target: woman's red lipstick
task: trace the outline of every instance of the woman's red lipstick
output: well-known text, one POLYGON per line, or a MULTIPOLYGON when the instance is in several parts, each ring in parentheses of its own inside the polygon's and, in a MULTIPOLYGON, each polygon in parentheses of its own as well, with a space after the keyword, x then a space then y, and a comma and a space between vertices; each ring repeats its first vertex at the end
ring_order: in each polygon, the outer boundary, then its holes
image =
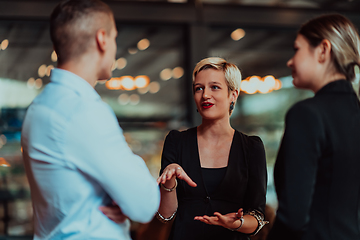
POLYGON ((208 102, 204 102, 203 104, 202 102, 202 107, 206 109, 211 108, 214 104, 208 102))

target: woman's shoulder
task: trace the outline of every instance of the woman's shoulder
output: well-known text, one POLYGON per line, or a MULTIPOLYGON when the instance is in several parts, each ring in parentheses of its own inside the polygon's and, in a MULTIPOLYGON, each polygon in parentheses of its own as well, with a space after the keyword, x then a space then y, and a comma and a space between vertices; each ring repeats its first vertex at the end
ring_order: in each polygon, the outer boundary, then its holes
POLYGON ((236 131, 241 137, 244 147, 246 158, 252 167, 259 168, 263 168, 266 163, 265 148, 262 140, 259 136, 255 135, 248 135, 244 133, 237 131, 236 131))
POLYGON ((196 135, 196 126, 195 128, 191 128, 183 130, 172 130, 167 134, 166 139, 172 139, 170 140, 180 141, 180 140, 190 136, 196 135))
POLYGON ((310 98, 302 100, 296 103, 292 106, 290 108, 288 112, 309 112, 309 111, 313 112, 317 112, 319 109, 319 104, 321 105, 323 102, 318 99, 313 97, 314 98, 310 98))
POLYGON ((310 98, 298 102, 293 105, 287 112, 285 118, 286 122, 296 122, 304 120, 308 120, 317 121, 323 118, 323 115, 326 111, 324 107, 324 105, 322 101, 317 101, 319 100, 314 98, 310 98))
POLYGON ((195 133, 196 135, 196 127, 192 128, 191 128, 179 130, 174 129, 169 131, 168 135, 180 136, 181 135, 190 135, 195 133))
POLYGON ((247 153, 248 154, 253 155, 253 154, 257 155, 258 154, 262 155, 265 150, 264 149, 264 145, 262 140, 259 136, 255 135, 248 135, 239 131, 236 130, 236 134, 237 133, 239 137, 238 138, 240 142, 239 143, 243 144, 244 148, 247 153))
POLYGON ((244 133, 237 130, 235 130, 236 134, 237 134, 246 142, 244 143, 251 144, 260 144, 262 145, 263 143, 260 137, 256 135, 248 135, 244 133))

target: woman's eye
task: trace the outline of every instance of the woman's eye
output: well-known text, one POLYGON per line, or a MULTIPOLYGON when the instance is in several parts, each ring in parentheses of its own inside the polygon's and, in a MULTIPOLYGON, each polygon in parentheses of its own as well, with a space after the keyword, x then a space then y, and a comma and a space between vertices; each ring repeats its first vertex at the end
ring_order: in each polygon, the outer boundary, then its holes
POLYGON ((204 89, 201 87, 197 87, 196 86, 195 91, 200 91, 204 89))
POLYGON ((212 86, 213 89, 220 89, 220 87, 218 86, 212 86))

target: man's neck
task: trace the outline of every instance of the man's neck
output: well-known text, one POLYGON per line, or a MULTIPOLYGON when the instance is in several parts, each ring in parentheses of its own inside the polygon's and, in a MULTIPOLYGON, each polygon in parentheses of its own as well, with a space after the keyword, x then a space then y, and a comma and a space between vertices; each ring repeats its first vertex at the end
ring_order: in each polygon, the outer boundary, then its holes
POLYGON ((95 86, 98 79, 97 78, 97 65, 93 58, 92 58, 88 56, 86 57, 79 58, 71 60, 70 60, 62 64, 58 64, 58 68, 66 70, 75 74, 82 78, 86 81, 93 87, 95 86), (88 59, 92 59, 92 61, 88 61, 88 59))

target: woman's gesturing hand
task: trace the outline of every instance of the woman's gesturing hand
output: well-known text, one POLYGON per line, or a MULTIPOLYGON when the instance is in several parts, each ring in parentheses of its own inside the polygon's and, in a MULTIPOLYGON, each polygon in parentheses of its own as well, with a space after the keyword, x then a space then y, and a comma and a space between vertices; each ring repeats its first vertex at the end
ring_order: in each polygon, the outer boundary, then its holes
POLYGON ((198 220, 207 224, 212 225, 218 225, 224 227, 224 228, 235 229, 239 228, 240 224, 242 224, 240 220, 243 216, 243 209, 241 208, 235 213, 230 213, 223 215, 218 212, 213 213, 216 216, 206 216, 208 215, 200 216, 196 216, 193 220, 198 220))
POLYGON ((188 185, 192 187, 196 187, 197 185, 186 173, 182 168, 180 165, 173 163, 174 164, 170 164, 166 167, 161 175, 157 180, 157 183, 160 184, 160 183, 164 185, 169 181, 173 182, 175 179, 176 178, 184 180, 188 185))

